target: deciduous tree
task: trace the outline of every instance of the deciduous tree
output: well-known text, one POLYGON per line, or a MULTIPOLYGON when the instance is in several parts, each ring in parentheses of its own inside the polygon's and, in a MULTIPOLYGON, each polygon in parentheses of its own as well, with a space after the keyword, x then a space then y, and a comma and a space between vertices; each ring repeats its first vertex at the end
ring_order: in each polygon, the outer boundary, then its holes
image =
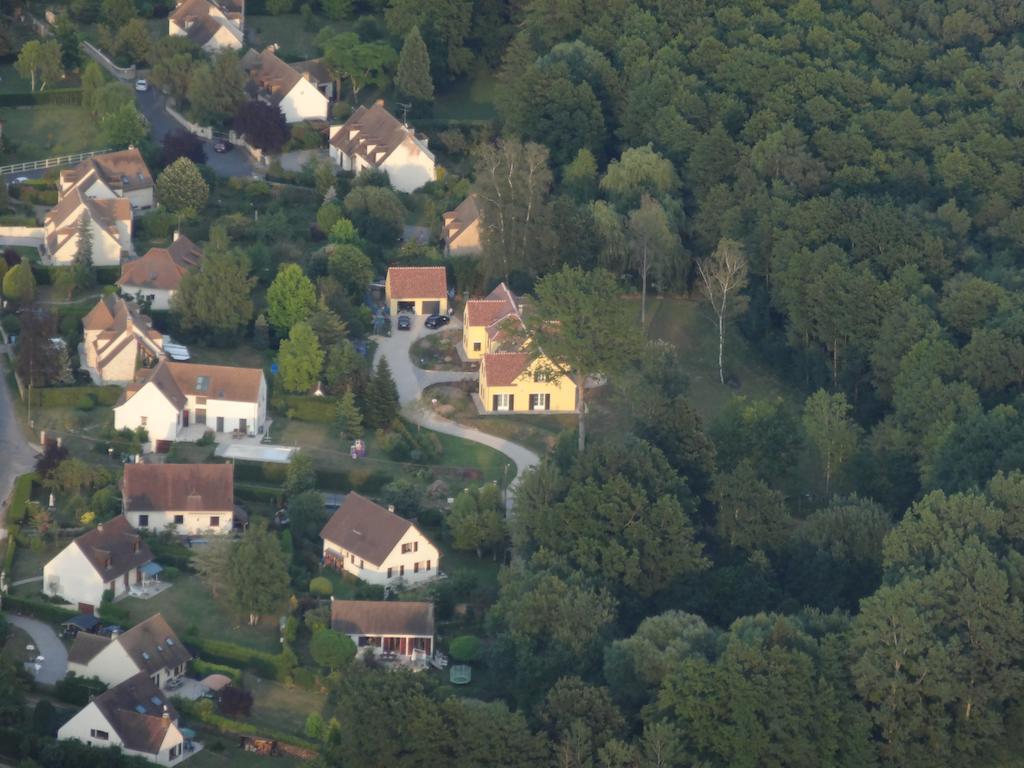
POLYGON ((724 348, 726 323, 746 310, 747 299, 739 293, 747 286, 747 261, 741 244, 735 240, 723 239, 711 256, 697 263, 697 267, 702 291, 714 314, 718 332, 718 368, 720 383, 724 384, 724 348))
POLYGON ((297 393, 310 393, 316 385, 323 364, 324 354, 316 337, 308 323, 300 321, 292 325, 288 338, 281 342, 278 357, 279 367, 278 379, 285 391, 297 393))
POLYGON ((630 213, 628 221, 628 236, 631 255, 631 265, 640 275, 642 289, 641 296, 641 328, 646 328, 646 300, 649 277, 659 282, 669 279, 674 274, 685 272, 681 263, 682 246, 678 236, 673 230, 663 207, 647 194, 641 198, 640 207, 630 213))
POLYGON ((323 51, 323 60, 325 65, 338 80, 347 78, 352 90, 353 100, 358 100, 359 91, 367 85, 385 83, 397 59, 396 51, 384 41, 363 42, 355 32, 347 32, 336 34, 326 27, 316 39, 323 51))
POLYGON ((181 157, 166 168, 157 179, 157 193, 159 202, 171 212, 177 214, 179 219, 192 217, 205 206, 209 196, 209 187, 194 162, 186 157, 181 157))
POLYGON ((234 130, 243 136, 248 144, 274 156, 280 153, 290 138, 290 133, 285 116, 279 107, 254 98, 240 104, 235 112, 233 124, 234 130))
POLYGON ((297 323, 306 321, 316 308, 317 301, 315 287, 297 264, 282 264, 276 277, 267 290, 267 316, 271 325, 280 336, 286 333, 297 323))
POLYGON ((831 493, 833 478, 856 450, 858 438, 858 429, 849 416, 851 407, 842 393, 829 394, 823 390, 819 390, 808 398, 805 404, 803 418, 803 426, 809 440, 815 451, 823 472, 824 493, 827 498, 831 493))
POLYGON ((24 44, 15 63, 15 68, 21 76, 29 78, 31 91, 35 92, 38 79, 40 85, 39 90, 43 91, 48 83, 62 78, 64 73, 61 62, 62 56, 60 45, 56 40, 41 41, 33 39, 24 44))
POLYGON ((277 538, 267 530, 266 522, 254 519, 250 524, 241 540, 235 545, 230 557, 226 578, 227 596, 230 603, 241 613, 246 614, 250 625, 257 624, 261 615, 276 611, 287 597, 289 580, 285 557, 277 538))

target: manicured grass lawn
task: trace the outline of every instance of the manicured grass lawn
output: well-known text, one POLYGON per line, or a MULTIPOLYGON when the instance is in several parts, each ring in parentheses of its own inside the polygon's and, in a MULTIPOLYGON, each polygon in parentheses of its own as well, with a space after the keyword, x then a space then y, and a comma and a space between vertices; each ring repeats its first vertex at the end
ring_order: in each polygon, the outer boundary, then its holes
POLYGON ((191 768, 296 768, 305 763, 301 760, 286 756, 268 757, 244 751, 238 747, 238 740, 234 737, 200 730, 198 739, 207 747, 197 754, 188 758, 187 765, 191 768), (225 748, 218 753, 209 749, 210 745, 219 741, 225 748))
POLYGON ((288 687, 277 682, 269 681, 247 674, 244 680, 244 687, 252 692, 254 699, 253 709, 248 721, 269 729, 289 732, 303 738, 306 717, 314 711, 318 713, 322 712, 324 704, 324 696, 317 692, 295 687, 288 687))
POLYGON ((201 637, 235 643, 263 651, 274 653, 280 649, 280 643, 277 622, 266 616, 255 628, 249 626, 232 612, 225 603, 213 599, 212 595, 199 576, 182 574, 169 589, 150 599, 126 598, 118 604, 127 609, 133 622, 138 622, 160 611, 178 634, 187 634, 188 628, 194 628, 201 637))
POLYGON ((0 94, 19 93, 26 93, 30 91, 31 83, 28 78, 23 78, 16 70, 13 63, 0 64, 0 94))
POLYGON ((718 379, 717 359, 718 351, 717 329, 713 324, 706 308, 699 300, 678 296, 650 299, 647 306, 648 336, 670 342, 679 350, 689 382, 688 396, 694 407, 707 422, 711 421, 733 397, 740 395, 753 399, 780 397, 794 403, 798 400, 794 392, 757 360, 755 353, 739 332, 734 329, 727 333, 725 348, 725 365, 727 376, 731 376, 739 383, 736 388, 721 384, 718 379))
POLYGON ((4 164, 42 159, 60 155, 105 148, 98 124, 81 107, 66 105, 48 105, 42 106, 15 108, 0 108, 0 120, 5 123, 4 132, 7 150, 0 155, 0 159, 4 164))
POLYGON ((434 119, 465 120, 489 120, 495 118, 494 95, 496 81, 494 73, 485 67, 482 67, 462 80, 457 81, 439 93, 434 103, 433 114, 434 119))
MULTIPOLYGON (((15 551, 15 555, 11 574, 7 574, 9 583, 42 575, 44 564, 51 559, 69 542, 66 538, 52 543, 45 544, 38 550, 27 544, 23 545, 19 543, 15 551)), ((32 593, 37 593, 41 591, 43 582, 39 581, 17 588, 32 593)))
POLYGON ((223 348, 204 347, 196 345, 188 345, 189 353, 191 358, 190 362, 197 363, 231 366, 263 368, 269 365, 272 356, 271 352, 258 350, 247 344, 241 344, 233 347, 223 348))
POLYGON ((339 31, 344 31, 345 24, 341 22, 332 22, 322 17, 317 17, 314 30, 306 30, 300 15, 296 13, 276 16, 258 15, 246 15, 246 35, 251 47, 260 50, 272 43, 277 43, 280 47, 277 54, 286 60, 315 58, 321 54, 314 41, 321 28, 328 26, 339 31))

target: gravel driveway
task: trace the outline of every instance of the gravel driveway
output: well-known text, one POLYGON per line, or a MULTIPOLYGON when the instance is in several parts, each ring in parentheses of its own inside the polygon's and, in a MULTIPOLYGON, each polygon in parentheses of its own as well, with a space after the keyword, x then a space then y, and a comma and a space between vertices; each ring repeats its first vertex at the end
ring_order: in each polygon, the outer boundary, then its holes
POLYGON ((31 637, 39 655, 43 655, 44 659, 38 672, 32 671, 36 681, 41 684, 52 685, 65 677, 68 667, 68 656, 65 647, 51 626, 38 620, 14 614, 8 612, 4 614, 10 623, 25 631, 31 637))

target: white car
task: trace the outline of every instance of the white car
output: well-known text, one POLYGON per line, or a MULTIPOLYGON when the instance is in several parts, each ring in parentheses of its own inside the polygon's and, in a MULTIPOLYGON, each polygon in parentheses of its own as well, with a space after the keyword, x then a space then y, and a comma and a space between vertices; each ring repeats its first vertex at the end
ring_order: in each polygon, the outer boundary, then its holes
POLYGON ((145 92, 149 90, 149 85, 146 79, 138 79, 135 83, 135 90, 141 92, 145 92))
POLYGON ((21 184, 29 181, 29 178, 24 176, 20 176, 15 179, 15 183, 21 184))

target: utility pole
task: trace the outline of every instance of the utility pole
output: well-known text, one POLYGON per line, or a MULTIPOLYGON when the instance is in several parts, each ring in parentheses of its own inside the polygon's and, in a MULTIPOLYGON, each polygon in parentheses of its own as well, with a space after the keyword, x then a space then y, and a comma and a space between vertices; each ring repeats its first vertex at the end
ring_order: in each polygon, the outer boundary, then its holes
POLYGON ((407 116, 408 112, 411 108, 411 103, 405 103, 397 102, 397 105, 402 109, 403 117, 403 126, 408 128, 407 116))

